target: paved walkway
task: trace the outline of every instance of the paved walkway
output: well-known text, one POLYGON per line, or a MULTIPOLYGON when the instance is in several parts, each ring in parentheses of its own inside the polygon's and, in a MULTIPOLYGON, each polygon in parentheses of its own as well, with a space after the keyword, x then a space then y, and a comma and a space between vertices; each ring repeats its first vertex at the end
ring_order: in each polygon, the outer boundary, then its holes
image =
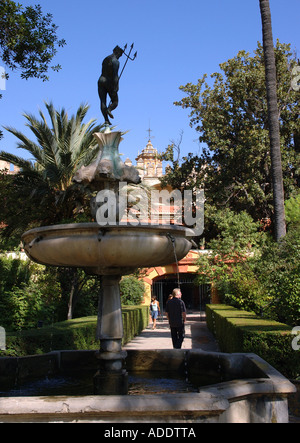
MULTIPOLYGON (((199 313, 188 313, 185 329, 185 338, 181 349, 201 349, 205 351, 215 352, 219 350, 218 345, 212 333, 208 329, 206 325, 205 316, 205 312, 199 313)), ((128 350, 132 349, 137 350, 173 349, 169 325, 165 316, 162 320, 158 320, 157 325, 155 330, 152 330, 152 322, 150 322, 147 328, 143 330, 141 334, 123 347, 124 350, 128 350)))

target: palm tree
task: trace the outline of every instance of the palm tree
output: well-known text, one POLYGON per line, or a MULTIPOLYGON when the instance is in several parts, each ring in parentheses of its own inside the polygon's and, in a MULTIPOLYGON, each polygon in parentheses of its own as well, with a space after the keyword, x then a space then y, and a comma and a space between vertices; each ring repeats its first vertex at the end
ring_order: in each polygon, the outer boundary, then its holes
POLYGON ((280 144, 280 131, 277 92, 276 72, 275 55, 273 39, 270 7, 269 0, 259 0, 262 22, 263 42, 265 61, 265 70, 267 94, 269 127, 270 145, 271 162, 273 189, 274 213, 275 237, 278 242, 286 233, 284 202, 284 195, 282 171, 280 144))
POLYGON ((22 199, 22 203, 17 210, 15 205, 8 205, 6 215, 7 233, 11 234, 15 230, 24 230, 29 225, 40 225, 58 223, 63 220, 70 219, 84 207, 86 197, 82 189, 71 181, 75 173, 82 165, 87 165, 93 160, 99 149, 93 138, 93 133, 101 130, 103 126, 95 126, 95 120, 83 123, 89 108, 86 104, 79 107, 75 115, 69 118, 65 109, 55 110, 52 103, 45 103, 51 123, 50 127, 43 112, 39 112, 40 120, 29 114, 24 114, 28 126, 36 138, 36 142, 29 139, 21 132, 11 127, 4 128, 20 139, 17 147, 28 151, 33 159, 27 160, 6 152, 0 152, 0 159, 11 163, 21 169, 12 179, 12 194, 11 199, 16 200, 22 199), (9 211, 13 206, 13 212, 9 211))
MULTIPOLYGON (((104 126, 95 126, 95 120, 83 123, 89 108, 86 104, 79 107, 75 115, 69 118, 65 109, 55 110, 52 103, 45 103, 52 126, 48 125, 45 115, 40 111, 40 120, 29 114, 24 114, 28 126, 36 138, 36 142, 29 139, 21 132, 11 127, 4 128, 20 139, 17 147, 28 151, 33 159, 27 160, 9 153, 0 152, 0 159, 11 163, 21 169, 16 175, 4 177, 0 193, 3 208, 1 221, 7 226, 2 235, 19 235, 26 229, 30 227, 57 223, 74 220, 77 214, 85 208, 90 209, 86 189, 71 182, 75 173, 82 165, 88 165, 98 153, 99 148, 93 137, 93 133, 101 131, 104 126), (4 186, 10 184, 9 192, 4 186)), ((71 318, 74 308, 74 303, 84 285, 86 278, 81 276, 77 268, 64 268, 57 271, 62 290, 68 297, 68 313, 67 318, 71 318)))

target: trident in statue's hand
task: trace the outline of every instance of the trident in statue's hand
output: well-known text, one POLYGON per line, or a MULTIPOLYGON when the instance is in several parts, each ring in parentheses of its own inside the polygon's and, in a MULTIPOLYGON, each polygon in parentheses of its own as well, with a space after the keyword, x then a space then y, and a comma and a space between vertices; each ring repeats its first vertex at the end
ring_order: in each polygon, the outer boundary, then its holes
POLYGON ((119 80, 120 79, 123 73, 125 68, 128 61, 129 60, 134 61, 137 56, 137 50, 131 59, 130 55, 133 49, 134 45, 134 43, 132 43, 131 47, 130 45, 130 50, 127 56, 127 53, 126 55, 127 43, 124 47, 123 53, 127 58, 125 62, 121 72, 119 76, 119 80))

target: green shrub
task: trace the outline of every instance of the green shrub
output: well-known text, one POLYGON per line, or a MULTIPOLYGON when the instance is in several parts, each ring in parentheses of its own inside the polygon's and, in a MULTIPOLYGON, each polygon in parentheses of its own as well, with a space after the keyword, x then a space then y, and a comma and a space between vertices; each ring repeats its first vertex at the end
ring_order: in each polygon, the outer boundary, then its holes
POLYGON ((296 194, 298 195, 291 196, 288 200, 285 201, 285 215, 287 223, 292 224, 298 224, 299 226, 300 220, 300 193, 296 194))
POLYGON ((121 301, 122 305, 139 305, 142 301, 145 289, 144 287, 144 283, 137 278, 133 276, 127 276, 123 277, 120 283, 120 287, 121 301))
MULTIPOLYGON (((95 339, 97 320, 97 316, 78 318, 57 323, 42 328, 16 332, 7 334, 7 351, 0 351, 0 356, 8 355, 17 356, 31 355, 45 353, 55 350, 82 350, 95 349, 99 348, 99 342, 95 339)), ((124 330, 123 345, 136 336, 148 325, 149 317, 149 308, 146 306, 122 307, 123 326, 124 330)))
POLYGON ((276 242, 265 234, 257 231, 257 224, 253 223, 250 216, 244 213, 236 214, 226 210, 223 221, 218 211, 214 216, 214 220, 220 232, 218 236, 208 244, 211 254, 202 254, 198 260, 199 270, 198 281, 202 283, 213 283, 223 302, 241 309, 254 311, 258 315, 294 326, 300 325, 300 224, 289 223, 287 235, 280 242, 276 242))
POLYGON ((222 352, 238 352, 255 353, 268 362, 288 378, 297 378, 300 374, 300 351, 293 350, 292 345, 292 341, 294 337, 291 333, 291 328, 285 324, 260 318, 253 313, 240 310, 228 305, 207 305, 206 313, 207 315, 207 324, 210 330, 215 334, 222 352))
POLYGON ((61 291, 55 275, 54 269, 35 264, 31 262, 18 259, 8 258, 4 255, 0 259, 0 325, 4 327, 8 330, 19 330, 31 328, 35 328, 40 319, 46 324, 50 324, 61 319, 58 314, 61 309, 61 291))
MULTIPOLYGON (((14 316, 17 303, 13 296, 14 292, 14 288, 28 284, 30 280, 30 276, 29 263, 23 260, 10 258, 2 255, 0 258, 0 325, 6 328, 11 328, 13 321, 12 317, 14 316)), ((24 307, 21 300, 20 310, 22 311, 24 307)))
MULTIPOLYGON (((31 328, 35 328, 40 321, 45 325, 49 325, 67 318, 69 300, 71 287, 66 284, 66 276, 68 276, 68 270, 64 268, 48 267, 34 263, 30 261, 16 258, 9 258, 6 255, 0 256, 0 325, 11 331, 18 331, 31 328)), ((73 298, 73 318, 94 315, 97 313, 99 286, 99 278, 92 276, 87 276, 83 270, 78 270, 78 285, 80 289, 73 298)))
POLYGON ((27 283, 29 281, 31 273, 30 270, 30 263, 21 259, 8 257, 4 255, 0 255, 0 291, 7 291, 11 289, 16 285, 18 285, 23 282, 27 283))
POLYGON ((292 326, 300 325, 300 224, 289 229, 287 235, 281 240, 279 244, 273 243, 262 250, 261 258, 257 264, 257 276, 260 282, 264 292, 270 300, 269 304, 272 309, 272 318, 288 324, 292 326))

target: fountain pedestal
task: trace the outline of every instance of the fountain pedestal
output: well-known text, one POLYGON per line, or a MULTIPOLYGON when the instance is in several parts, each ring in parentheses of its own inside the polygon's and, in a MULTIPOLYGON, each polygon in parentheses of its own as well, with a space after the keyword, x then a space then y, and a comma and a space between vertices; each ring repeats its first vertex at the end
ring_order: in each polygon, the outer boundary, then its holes
MULTIPOLYGON (((123 361, 126 357, 128 353, 122 351, 123 328, 119 284, 121 276, 116 273, 119 271, 114 270, 112 275, 103 275, 101 271, 101 287, 99 299, 97 333, 97 337, 100 341, 100 350, 96 355, 99 363, 97 372, 94 377, 94 393, 100 395, 114 395, 127 394, 128 388, 128 374, 123 368, 123 361)), ((133 167, 126 166, 121 160, 119 152, 119 144, 122 139, 122 132, 111 132, 108 127, 104 133, 95 133, 94 136, 98 143, 99 147, 99 153, 95 161, 86 167, 82 166, 73 178, 75 182, 87 185, 91 189, 101 190, 106 189, 112 190, 117 198, 118 183, 121 181, 138 184, 141 180, 137 170, 133 167)), ((97 219, 97 210, 99 207, 94 196, 91 202, 92 215, 97 219)), ((121 220, 122 215, 119 206, 116 209, 116 214, 121 220)))
POLYGON ((116 275, 110 275, 108 276, 101 276, 101 286, 99 298, 97 332, 97 337, 100 341, 100 350, 96 355, 99 363, 98 370, 94 377, 94 393, 100 395, 126 395, 128 391, 128 374, 123 368, 123 362, 127 355, 126 351, 122 351, 122 347, 123 327, 119 283, 122 276, 116 275))

